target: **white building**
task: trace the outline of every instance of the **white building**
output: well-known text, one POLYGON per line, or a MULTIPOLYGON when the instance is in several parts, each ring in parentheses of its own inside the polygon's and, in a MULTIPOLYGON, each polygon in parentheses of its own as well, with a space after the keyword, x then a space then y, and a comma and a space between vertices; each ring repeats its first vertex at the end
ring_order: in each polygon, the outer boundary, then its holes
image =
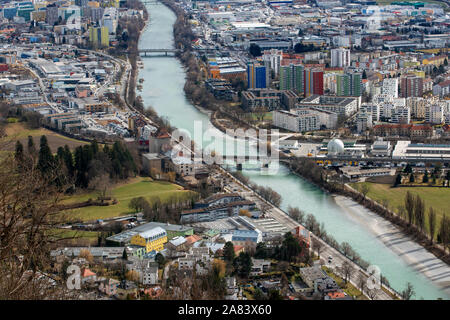
POLYGON ((271 50, 267 50, 263 52, 263 56, 262 57, 265 65, 268 64, 270 68, 270 69, 274 71, 275 75, 279 75, 279 70, 281 63, 283 54, 283 50, 272 49, 271 50))
POLYGON ((295 132, 302 132, 326 129, 335 129, 337 122, 337 113, 312 108, 297 108, 289 111, 279 110, 273 112, 273 125, 280 128, 295 132))
POLYGON ((360 133, 362 133, 371 128, 372 128, 373 124, 372 119, 372 114, 369 112, 359 112, 357 115, 356 119, 357 127, 357 131, 360 133))
POLYGON ((350 61, 351 63, 350 56, 350 50, 348 49, 342 48, 339 48, 335 49, 331 49, 331 67, 339 67, 341 68, 350 66, 350 61))
POLYGON ((102 26, 107 27, 109 32, 109 34, 115 34, 116 32, 117 27, 118 23, 118 12, 116 8, 112 7, 106 7, 104 11, 102 19, 102 26))
POLYGON ((385 78, 383 81, 382 90, 382 94, 388 95, 394 97, 394 98, 398 98, 398 78, 385 78))
POLYGON ((425 120, 427 123, 436 124, 440 124, 444 122, 444 109, 442 105, 438 104, 432 104, 434 105, 429 105, 426 107, 425 116, 425 120))
POLYGON ((404 106, 397 106, 392 109, 391 120, 390 122, 395 123, 399 123, 406 124, 410 123, 411 117, 410 109, 408 107, 404 106))
POLYGON ((369 113, 372 115, 372 122, 376 122, 380 120, 380 109, 379 105, 375 104, 363 103, 360 108, 361 113, 362 112, 369 113))

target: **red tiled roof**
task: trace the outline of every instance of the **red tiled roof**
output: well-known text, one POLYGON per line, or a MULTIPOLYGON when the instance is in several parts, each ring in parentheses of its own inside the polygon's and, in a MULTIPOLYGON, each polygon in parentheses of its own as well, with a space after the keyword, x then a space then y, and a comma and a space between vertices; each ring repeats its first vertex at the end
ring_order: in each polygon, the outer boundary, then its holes
POLYGON ((82 273, 82 277, 84 277, 95 276, 96 274, 91 271, 91 270, 87 268, 85 269, 84 269, 82 273))

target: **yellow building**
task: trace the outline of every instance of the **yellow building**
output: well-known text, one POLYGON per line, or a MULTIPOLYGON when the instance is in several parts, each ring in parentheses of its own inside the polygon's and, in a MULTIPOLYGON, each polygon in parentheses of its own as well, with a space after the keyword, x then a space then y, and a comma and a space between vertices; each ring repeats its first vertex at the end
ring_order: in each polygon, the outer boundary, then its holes
POLYGON ((109 32, 108 27, 90 27, 89 30, 89 42, 95 46, 109 47, 109 32))
POLYGON ((146 248, 146 252, 154 251, 160 251, 164 249, 164 245, 167 241, 167 233, 162 227, 156 227, 152 229, 135 235, 131 239, 129 244, 134 245, 141 246, 146 248))
POLYGON ((445 55, 442 55, 438 56, 432 57, 428 59, 424 59, 422 62, 423 65, 426 65, 431 64, 437 67, 438 67, 443 64, 444 64, 446 57, 445 55))
POLYGON ((89 7, 96 8, 100 7, 100 3, 96 1, 89 1, 88 4, 89 7))
POLYGON ((30 13, 30 17, 32 21, 35 21, 40 22, 45 21, 46 15, 46 11, 34 11, 30 13))

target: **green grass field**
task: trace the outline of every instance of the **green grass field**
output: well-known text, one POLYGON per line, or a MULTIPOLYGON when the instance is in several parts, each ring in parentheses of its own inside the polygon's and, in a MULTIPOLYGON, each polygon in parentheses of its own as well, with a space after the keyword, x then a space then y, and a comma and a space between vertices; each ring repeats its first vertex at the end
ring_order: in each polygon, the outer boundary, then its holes
MULTIPOLYGON (((393 188, 388 184, 369 183, 370 185, 370 190, 367 195, 370 198, 380 203, 384 200, 388 200, 389 209, 398 213, 398 206, 404 206, 404 200, 407 192, 410 191, 414 196, 419 195, 425 201, 426 213, 428 213, 431 206, 433 207, 436 213, 438 225, 444 213, 450 216, 450 188, 436 187, 401 187, 393 188)), ((354 183, 350 186, 360 185, 362 183, 354 183)), ((428 231, 428 221, 426 221, 426 227, 428 231)))
POLYGON ((78 140, 65 136, 44 128, 32 129, 27 128, 24 123, 20 122, 14 122, 12 123, 8 123, 5 127, 5 131, 7 136, 0 139, 0 148, 4 151, 14 151, 16 141, 20 141, 26 148, 28 141, 28 136, 32 136, 36 147, 39 148, 39 140, 42 135, 46 135, 50 148, 55 153, 58 147, 62 147, 67 144, 71 150, 78 146, 88 144, 88 142, 78 140))
MULTIPOLYGON (((158 198, 162 203, 166 202, 173 197, 180 200, 186 200, 191 198, 195 194, 191 191, 185 190, 178 185, 163 181, 153 181, 149 178, 138 177, 140 178, 131 179, 128 183, 116 186, 111 191, 111 196, 117 199, 118 203, 114 205, 104 206, 92 206, 70 210, 66 210, 66 215, 71 218, 79 219, 83 221, 109 218, 134 213, 128 206, 131 199, 137 197, 143 197, 147 199, 150 204, 158 198)), ((87 201, 90 198, 95 200, 98 196, 94 193, 87 193, 73 196, 64 200, 63 203, 71 203, 87 201)))
POLYGON ((52 235, 57 239, 62 239, 70 241, 76 244, 79 240, 83 240, 87 243, 91 243, 89 244, 94 245, 98 242, 98 236, 101 232, 91 231, 74 230, 68 229, 52 229, 50 233, 52 235))

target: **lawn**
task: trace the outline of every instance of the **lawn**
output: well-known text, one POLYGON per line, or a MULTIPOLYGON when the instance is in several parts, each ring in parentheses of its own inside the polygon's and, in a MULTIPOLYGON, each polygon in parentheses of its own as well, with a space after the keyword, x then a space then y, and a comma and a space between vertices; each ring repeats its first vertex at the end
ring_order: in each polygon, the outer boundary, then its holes
MULTIPOLYGON (((426 212, 427 214, 431 205, 436 211, 438 226, 444 212, 450 214, 448 210, 450 206, 450 188, 438 187, 398 187, 394 188, 387 184, 370 183, 370 190, 367 195, 370 198, 380 203, 384 200, 388 200, 389 209, 398 213, 398 206, 404 206, 404 200, 407 192, 410 191, 414 196, 419 195, 425 202, 426 212)), ((352 183, 352 188, 362 183, 352 183)), ((426 221, 426 227, 428 231, 428 221, 426 221)))
POLYGON ((18 122, 13 123, 8 123, 5 128, 7 136, 0 139, 0 142, 2 150, 7 150, 11 151, 14 150, 16 141, 19 140, 26 148, 28 141, 28 136, 32 136, 36 147, 39 148, 39 140, 42 135, 46 136, 50 147, 52 152, 56 152, 58 147, 63 146, 67 144, 71 149, 81 145, 87 144, 87 142, 78 140, 71 138, 65 136, 44 128, 32 129, 27 128, 24 123, 18 122))
POLYGON ((97 244, 98 240, 98 236, 101 232, 91 231, 74 230, 68 229, 52 229, 49 234, 53 235, 56 239, 65 239, 74 243, 75 245, 80 240, 84 240, 85 242, 90 244, 93 245, 97 244))
MULTIPOLYGON (((118 185, 112 188, 111 192, 111 196, 117 199, 118 203, 114 205, 104 206, 90 206, 66 211, 67 216, 85 221, 110 218, 134 213, 128 206, 131 199, 137 197, 143 197, 147 199, 151 205, 158 197, 162 203, 166 202, 173 197, 180 200, 185 200, 190 199, 195 194, 191 191, 185 190, 180 186, 164 181, 154 181, 149 178, 137 177, 139 178, 130 179, 127 183, 118 185)), ((96 193, 85 193, 73 196, 62 201, 65 203, 83 202, 89 199, 97 199, 96 193)))

